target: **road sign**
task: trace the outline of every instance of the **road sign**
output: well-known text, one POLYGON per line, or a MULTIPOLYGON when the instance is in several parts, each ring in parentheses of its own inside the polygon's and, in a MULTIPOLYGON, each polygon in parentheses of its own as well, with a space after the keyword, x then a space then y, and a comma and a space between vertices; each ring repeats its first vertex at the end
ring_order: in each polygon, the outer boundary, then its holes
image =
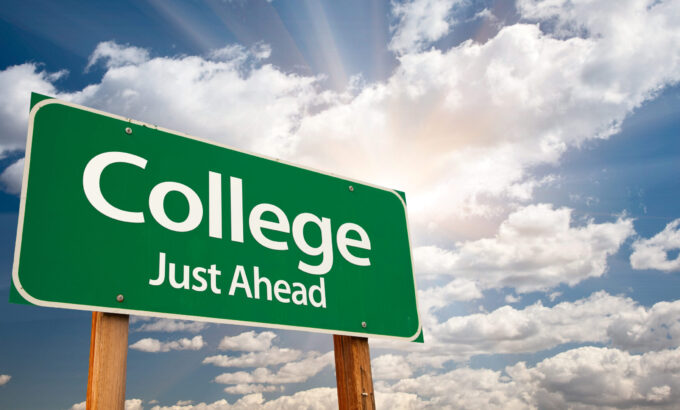
POLYGON ((358 336, 381 336, 413 341, 419 334, 420 327, 404 199, 397 192, 232 149, 165 129, 53 99, 45 99, 31 109, 12 284, 29 303, 45 306, 294 329, 358 336))

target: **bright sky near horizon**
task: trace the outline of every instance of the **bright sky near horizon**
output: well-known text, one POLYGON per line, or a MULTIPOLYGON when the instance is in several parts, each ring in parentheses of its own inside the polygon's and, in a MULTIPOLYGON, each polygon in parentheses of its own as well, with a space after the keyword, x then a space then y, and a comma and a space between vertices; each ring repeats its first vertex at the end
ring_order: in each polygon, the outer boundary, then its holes
MULTIPOLYGON (((680 402, 680 9, 680 0, 518 0, 308 1, 211 0, 79 1, 7 0, 0 5, 0 388, 0 409, 84 409, 89 351, 90 313, 8 304, 30 96, 33 91, 243 149, 406 192, 425 345, 370 340, 377 405, 384 409, 677 408, 680 402)), ((337 408, 332 343, 329 335, 135 317, 131 318, 126 408, 135 409, 337 408)))

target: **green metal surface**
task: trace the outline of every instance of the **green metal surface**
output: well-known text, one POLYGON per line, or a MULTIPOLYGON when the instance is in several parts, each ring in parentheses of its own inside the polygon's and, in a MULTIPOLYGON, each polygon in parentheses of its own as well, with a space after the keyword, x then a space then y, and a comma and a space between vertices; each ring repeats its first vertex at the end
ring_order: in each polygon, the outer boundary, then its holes
MULTIPOLYGON (((233 150, 150 126, 54 100, 37 101, 32 110, 26 168, 28 176, 22 197, 18 240, 12 284, 27 301, 39 305, 301 329, 329 333, 416 339, 420 330, 404 200, 396 192, 233 150), (195 229, 178 233, 163 226, 150 211, 149 196, 154 187, 169 180, 190 188, 199 197, 204 215, 195 229), (87 199, 82 176, 89 161, 105 152, 124 152, 147 160, 145 168, 121 162, 111 164, 102 171, 99 186, 103 196, 114 208, 143 214, 144 223, 124 222, 103 214, 87 199), (330 256, 301 250, 293 236, 293 220, 303 212, 331 220, 332 266, 325 274, 311 274, 299 269, 300 261, 314 267, 330 256), (261 203, 272 204, 283 211, 290 226, 289 233, 262 228, 263 235, 271 241, 286 242, 287 250, 268 249, 254 238, 249 222, 250 211, 261 203), (351 256, 370 260, 370 266, 359 266, 347 260, 339 250, 337 231, 345 222, 361 226, 370 240, 370 249, 348 246, 351 256), (221 238, 209 236, 209 172, 221 174, 221 238), (232 240, 230 176, 242 180, 242 242, 232 240), (172 287, 168 280, 169 263, 175 263, 177 281, 183 280, 183 267, 220 270, 211 289, 211 274, 198 270, 207 285, 203 291, 200 280, 189 274, 189 289, 172 287), (271 282, 272 300, 267 299, 267 286, 261 282, 259 299, 255 298, 254 269, 271 282), (284 281, 297 293, 296 304, 286 292, 279 293, 285 304, 274 295, 276 281, 284 281), (248 298, 241 276, 231 296, 230 292, 238 266, 242 266, 252 297, 248 298), (165 254, 165 283, 155 286, 149 283, 159 276, 160 253, 165 254), (325 293, 325 306, 312 306, 309 290, 318 304, 325 293)), ((190 206, 187 197, 173 190, 163 200, 164 213, 175 223, 187 219, 190 206)), ((307 223, 301 233, 310 248, 328 244, 317 224, 307 223)), ((265 211, 260 219, 276 222, 276 215, 265 211)), ((359 241, 359 233, 350 230, 346 237, 359 241)))

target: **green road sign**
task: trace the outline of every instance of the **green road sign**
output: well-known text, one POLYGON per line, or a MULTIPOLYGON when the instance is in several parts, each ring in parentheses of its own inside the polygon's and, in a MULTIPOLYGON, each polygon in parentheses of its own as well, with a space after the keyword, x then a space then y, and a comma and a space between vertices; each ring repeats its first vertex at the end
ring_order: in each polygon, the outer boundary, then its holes
POLYGON ((12 284, 24 299, 36 305, 303 330, 359 336, 381 336, 414 341, 420 329, 404 199, 397 192, 224 147, 151 125, 48 98, 34 105, 31 109, 12 284))

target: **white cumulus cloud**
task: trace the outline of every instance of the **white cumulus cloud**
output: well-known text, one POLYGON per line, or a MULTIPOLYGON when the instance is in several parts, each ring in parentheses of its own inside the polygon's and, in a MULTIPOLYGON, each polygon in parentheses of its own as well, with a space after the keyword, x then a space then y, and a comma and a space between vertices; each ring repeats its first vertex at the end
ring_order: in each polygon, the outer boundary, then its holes
POLYGON ((654 269, 669 272, 680 271, 680 254, 674 258, 669 258, 668 251, 680 250, 680 219, 676 219, 668 224, 664 229, 651 238, 647 239, 638 239, 632 244, 633 252, 630 257, 631 266, 635 269, 654 269))
POLYGON ((258 333, 254 331, 247 331, 235 336, 225 336, 220 342, 218 347, 220 350, 243 351, 253 352, 260 351, 270 350, 273 339, 276 338, 276 334, 270 331, 265 331, 258 333))
POLYGON ((504 379, 499 371, 484 369, 472 369, 465 367, 441 374, 429 374, 413 378, 401 380, 391 386, 381 388, 385 392, 392 392, 411 393, 426 401, 426 405, 414 407, 418 409, 456 408, 485 409, 520 409, 535 408, 532 404, 531 395, 523 394, 523 386, 512 380, 504 379))
POLYGON ((391 354, 385 354, 377 357, 371 360, 371 369, 374 380, 387 380, 402 379, 411 377, 413 372, 410 365, 404 356, 391 354))
POLYGON ((309 107, 317 103, 316 78, 287 74, 261 60, 267 55, 265 46, 248 50, 239 46, 218 50, 206 57, 192 56, 160 57, 150 58, 136 47, 102 43, 104 51, 94 53, 90 61, 105 58, 108 64, 105 74, 99 83, 91 85, 68 96, 74 101, 89 106, 241 148, 270 155, 281 155, 290 150, 291 138, 300 118, 309 107), (249 64, 253 58, 257 63, 249 64))
MULTIPOLYGON (((393 75, 384 82, 367 84, 355 97, 303 118, 297 133, 296 158, 316 167, 402 189, 408 194, 411 221, 417 227, 416 240, 430 244, 474 233, 461 231, 461 222, 472 216, 495 216, 509 204, 530 200, 535 188, 552 180, 531 176, 532 166, 557 163, 568 149, 581 147, 588 140, 608 138, 618 132, 624 119, 644 102, 654 98, 662 88, 680 81, 680 28, 677 2, 631 1, 613 8, 605 1, 586 2, 570 20, 574 26, 590 25, 593 18, 608 22, 574 36, 566 37, 549 31, 550 25, 540 26, 535 21, 552 21, 553 15, 527 13, 524 22, 506 26, 484 44, 468 41, 447 50, 432 49, 407 53, 401 56, 393 75)), ((550 2, 569 8, 573 2, 550 2)), ((440 13, 430 12, 439 22, 440 13)))
POLYGON ((639 307, 630 299, 610 295, 605 292, 597 292, 589 297, 575 302, 563 302, 551 307, 547 307, 538 302, 523 309, 516 309, 510 306, 504 306, 489 313, 482 313, 465 316, 454 316, 430 328, 427 333, 433 340, 433 353, 444 353, 451 358, 467 359, 473 355, 507 353, 535 352, 547 349, 567 343, 590 342, 604 342, 608 340, 607 329, 617 318, 618 313, 632 311, 639 307))
POLYGON ((43 70, 39 65, 32 63, 26 63, 19 65, 11 66, 0 71, 0 87, 3 97, 0 101, 0 122, 2 126, 0 133, 0 158, 8 151, 24 150, 27 131, 30 103, 30 93, 35 92, 52 96, 62 96, 53 83, 65 74, 65 72, 50 73, 43 70))
POLYGON ((631 310, 623 310, 617 315, 617 319, 609 324, 607 332, 614 346, 635 352, 644 352, 672 348, 680 346, 680 299, 672 302, 659 302, 648 308, 639 307, 631 310))
MULTIPOLYGON (((125 410, 143 410, 143 401, 140 399, 129 399, 125 400, 124 407, 125 410)), ((86 410, 86 402, 84 401, 71 406, 70 410, 86 410)))
POLYGON ((564 283, 574 286, 586 278, 603 276, 607 268, 607 257, 617 252, 623 242, 634 232, 632 220, 624 217, 610 223, 597 223, 590 221, 584 226, 572 226, 571 210, 567 208, 554 209, 550 204, 539 204, 523 207, 512 213, 503 221, 494 237, 458 243, 455 252, 429 246, 415 251, 416 265, 420 274, 445 274, 475 282, 480 289, 510 287, 521 293, 549 289, 564 283))
POLYGON ((3 171, 0 175, 0 189, 10 194, 18 195, 21 191, 23 173, 24 165, 24 158, 21 158, 12 164, 3 171))
POLYGON ((338 408, 337 397, 337 392, 335 388, 321 387, 303 391, 301 391, 289 396, 283 396, 265 403, 264 402, 263 409, 290 410, 304 409, 315 410, 333 410, 338 408))
POLYGON ((0 374, 0 386, 2 386, 6 384, 10 381, 11 377, 10 375, 2 374, 0 374))
POLYGON ((200 350, 206 345, 201 335, 198 335, 190 339, 186 338, 182 338, 178 340, 163 342, 157 339, 151 338, 145 338, 140 340, 129 346, 132 349, 153 353, 162 352, 166 352, 178 350, 200 350))
MULTIPOLYGON (((468 41, 446 50, 412 48, 399 57, 398 66, 387 80, 360 85, 354 93, 344 96, 321 90, 317 78, 287 73, 267 63, 268 47, 230 47, 206 56, 151 57, 133 46, 105 43, 91 57, 111 62, 100 81, 72 93, 60 93, 61 98, 250 150, 281 157, 337 173, 401 189, 409 194, 410 217, 416 240, 428 244, 475 235, 474 224, 460 222, 472 216, 487 217, 507 211, 507 205, 530 200, 535 189, 551 180, 530 175, 533 165, 556 164, 567 149, 580 146, 587 140, 611 137, 631 112, 680 79, 678 3, 625 0, 614 9, 602 1, 575 4, 571 2, 521 3, 522 22, 506 26, 484 44, 468 41), (534 23, 565 20, 564 27, 583 27, 578 36, 550 31, 551 24, 540 26, 534 23)), ((13 113, 0 118, 10 126, 3 133, 2 148, 22 149, 29 87, 19 85, 35 81, 47 94, 58 94, 50 75, 29 65, 9 67, 0 73, 0 87, 12 97, 3 102, 13 113)), ((420 0, 394 5, 398 22, 395 34, 415 31, 414 41, 433 41, 451 30, 450 12, 457 2, 420 0)))
POLYGON ((237 384, 239 385, 230 386, 225 388, 224 391, 231 394, 243 395, 255 393, 271 392, 282 391, 283 388, 271 385, 253 384, 237 384))
POLYGON ((581 409, 633 407, 672 409, 680 398, 680 349, 666 350, 635 355, 617 349, 590 347, 583 347, 563 352, 542 361, 531 369, 523 362, 505 368, 504 372, 482 369, 460 368, 440 374, 428 374, 414 378, 400 380, 392 385, 381 384, 381 390, 388 393, 399 392, 416 395, 421 401, 412 408, 424 409, 449 408, 521 409, 556 408, 576 408, 581 409))
POLYGON ((276 410, 297 410, 301 409, 314 410, 331 410, 338 409, 336 388, 321 387, 297 392, 289 396, 282 396, 272 400, 266 401, 261 393, 250 394, 243 397, 233 404, 224 399, 209 403, 187 404, 176 404, 172 406, 162 406, 158 405, 151 408, 151 410, 248 410, 253 409, 276 410))
POLYGON ((302 351, 296 349, 272 347, 271 349, 259 352, 250 352, 237 356, 221 355, 209 356, 203 360, 203 364, 212 364, 221 367, 265 367, 294 361, 298 359, 302 356, 302 351))
POLYGON ((99 61, 103 61, 108 69, 128 65, 138 65, 146 62, 149 58, 149 52, 145 49, 128 45, 121 45, 113 41, 107 41, 98 44, 94 51, 90 56, 86 68, 88 70, 99 61))
POLYGON ((478 285, 475 281, 466 279, 455 279, 443 285, 430 287, 424 290, 419 290, 418 293, 419 308, 422 313, 427 313, 449 305, 456 301, 467 301, 477 299, 482 297, 482 293, 478 285))
POLYGON ((399 22, 393 29, 394 33, 388 47, 399 54, 418 50, 425 45, 439 39, 448 33, 452 24, 451 10, 455 4, 461 3, 461 0, 415 0, 406 2, 393 4, 392 12, 399 22))
POLYGON ((245 372, 223 373, 215 378, 216 382, 224 384, 250 384, 254 383, 261 384, 276 384, 299 383, 305 381, 319 373, 320 371, 334 363, 334 352, 329 352, 325 354, 321 354, 312 351, 308 353, 306 357, 300 361, 287 363, 277 371, 273 372, 267 368, 263 367, 258 368, 250 372, 245 372))
POLYGON ((511 306, 503 306, 491 312, 451 317, 441 321, 430 317, 425 327, 426 343, 422 345, 410 344, 406 345, 376 340, 371 342, 373 347, 404 350, 408 352, 407 361, 413 367, 440 367, 448 361, 462 362, 478 355, 507 354, 538 352, 571 343, 594 343, 607 344, 633 352, 645 352, 680 347, 680 301, 659 303, 647 308, 629 298, 611 295, 600 290, 586 298, 571 302, 562 302, 550 307, 545 306, 539 301, 520 310, 511 306))
POLYGON ((137 332, 143 331, 150 332, 186 332, 197 333, 206 328, 208 324, 204 322, 175 320, 169 319, 157 319, 153 321, 144 323, 133 330, 137 332))
POLYGON ((525 373, 521 370, 517 370, 517 377, 529 376, 537 389, 535 395, 539 406, 543 408, 551 407, 556 408, 580 405, 620 407, 635 403, 640 406, 658 406, 662 408, 673 408, 680 399, 680 350, 667 350, 636 355, 616 349, 584 347, 564 352, 543 361, 525 373))
POLYGON ((261 393, 248 395, 231 404, 225 399, 218 400, 212 403, 206 403, 202 402, 197 404, 191 404, 191 401, 178 401, 175 405, 166 406, 156 405, 151 408, 151 410, 244 410, 261 408, 265 401, 261 393))

